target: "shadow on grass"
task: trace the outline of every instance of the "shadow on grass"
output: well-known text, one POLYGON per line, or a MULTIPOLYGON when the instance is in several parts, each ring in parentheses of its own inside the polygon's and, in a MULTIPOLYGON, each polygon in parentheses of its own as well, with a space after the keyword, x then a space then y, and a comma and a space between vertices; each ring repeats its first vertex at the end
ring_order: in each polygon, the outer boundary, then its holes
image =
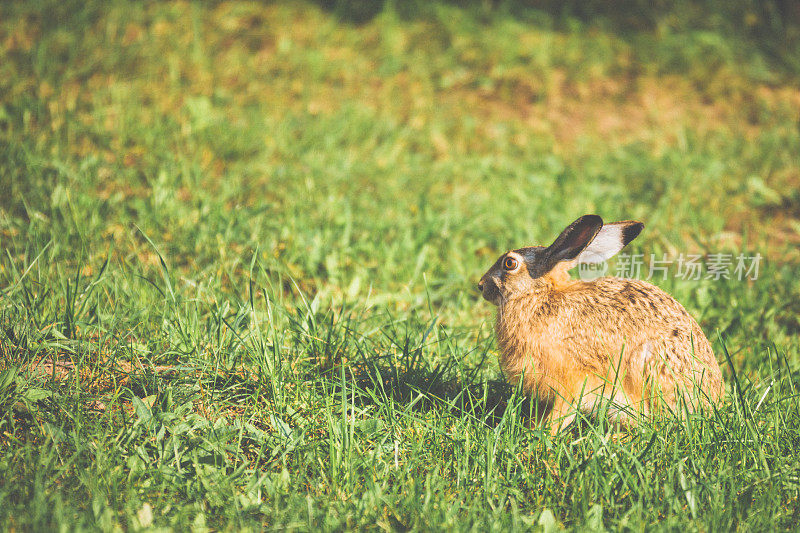
POLYGON ((385 10, 391 9, 404 19, 424 18, 435 12, 435 4, 454 6, 487 17, 499 13, 525 20, 543 21, 548 19, 557 25, 568 24, 570 19, 603 26, 617 33, 657 30, 664 21, 669 20, 672 25, 697 27, 722 26, 755 36, 770 33, 775 37, 785 36, 800 26, 800 6, 791 0, 748 0, 691 2, 687 1, 654 3, 646 0, 621 0, 617 2, 609 2, 602 0, 539 0, 534 2, 522 0, 441 0, 434 2, 423 0, 406 0, 402 2, 387 0, 313 0, 321 8, 333 13, 344 21, 357 24, 368 22, 385 10))
POLYGON ((392 10, 401 20, 437 19, 437 5, 454 6, 462 9, 479 20, 490 20, 499 15, 559 31, 570 31, 576 22, 594 28, 601 28, 623 38, 635 38, 639 35, 663 32, 664 28, 679 32, 717 32, 759 51, 772 61, 795 73, 798 67, 796 51, 800 36, 800 3, 790 0, 707 0, 703 2, 680 1, 655 3, 643 0, 622 0, 615 2, 600 0, 539 0, 534 2, 518 0, 440 0, 433 2, 425 0, 313 0, 318 6, 332 13, 345 23, 365 24, 386 10, 392 10))
MULTIPOLYGON (((505 416, 520 416, 526 425, 531 418, 532 408, 530 399, 516 395, 513 387, 504 381, 496 380, 478 382, 474 380, 449 377, 440 369, 415 368, 399 371, 395 368, 373 364, 357 366, 345 375, 344 392, 351 396, 358 406, 391 404, 418 413, 437 411, 459 419, 467 417, 491 427, 496 427, 505 416)), ((339 394, 343 391, 341 368, 323 374, 327 391, 339 394)))

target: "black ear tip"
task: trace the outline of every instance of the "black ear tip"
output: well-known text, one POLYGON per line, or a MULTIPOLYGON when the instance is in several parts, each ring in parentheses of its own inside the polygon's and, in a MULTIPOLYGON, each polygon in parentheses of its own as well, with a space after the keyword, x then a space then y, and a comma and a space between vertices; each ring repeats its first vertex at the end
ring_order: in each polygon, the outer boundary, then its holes
POLYGON ((638 236, 644 228, 644 224, 641 222, 636 222, 628 225, 624 227, 623 232, 623 240, 625 244, 627 244, 638 236))
POLYGON ((603 226, 603 219, 599 215, 593 214, 586 214, 579 218, 576 222, 577 223, 596 225, 603 226))

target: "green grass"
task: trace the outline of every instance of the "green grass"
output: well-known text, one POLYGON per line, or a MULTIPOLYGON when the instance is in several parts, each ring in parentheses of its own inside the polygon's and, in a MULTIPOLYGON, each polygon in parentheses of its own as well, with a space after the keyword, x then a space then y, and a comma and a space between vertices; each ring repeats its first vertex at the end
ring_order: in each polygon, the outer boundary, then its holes
POLYGON ((417 18, 390 5, 362 24, 352 24, 312 4, 234 3, 13 2, 0 7, 0 525, 7 530, 186 528, 449 530, 672 530, 693 531, 794 529, 800 517, 800 358, 799 347, 800 134, 796 75, 757 47, 723 32, 648 28, 623 32, 579 18, 563 20, 543 11, 495 12, 435 3, 417 18), (508 248, 547 242, 575 217, 591 211, 609 220, 636 218, 647 223, 633 253, 764 254, 757 281, 656 279, 696 317, 712 342, 725 373, 727 397, 717 410, 686 420, 667 414, 620 435, 600 420, 587 420, 555 438, 525 424, 529 403, 501 380, 491 327, 494 309, 474 294, 476 279, 508 248))

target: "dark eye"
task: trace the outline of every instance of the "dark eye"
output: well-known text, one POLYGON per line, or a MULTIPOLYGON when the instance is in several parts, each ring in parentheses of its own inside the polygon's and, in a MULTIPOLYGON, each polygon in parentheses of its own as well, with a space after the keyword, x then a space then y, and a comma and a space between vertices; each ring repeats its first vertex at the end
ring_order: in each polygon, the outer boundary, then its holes
POLYGON ((508 271, 512 271, 517 269, 519 264, 517 260, 513 257, 509 257, 504 258, 503 264, 503 268, 508 271))

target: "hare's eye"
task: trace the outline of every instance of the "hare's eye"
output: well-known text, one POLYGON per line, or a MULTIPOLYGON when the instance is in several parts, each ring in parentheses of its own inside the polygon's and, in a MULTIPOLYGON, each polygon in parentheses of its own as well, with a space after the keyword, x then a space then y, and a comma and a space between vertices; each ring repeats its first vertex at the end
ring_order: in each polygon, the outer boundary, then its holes
POLYGON ((514 258, 509 256, 504 259, 503 264, 503 268, 508 271, 512 271, 517 269, 519 264, 517 260, 517 259, 514 258))

